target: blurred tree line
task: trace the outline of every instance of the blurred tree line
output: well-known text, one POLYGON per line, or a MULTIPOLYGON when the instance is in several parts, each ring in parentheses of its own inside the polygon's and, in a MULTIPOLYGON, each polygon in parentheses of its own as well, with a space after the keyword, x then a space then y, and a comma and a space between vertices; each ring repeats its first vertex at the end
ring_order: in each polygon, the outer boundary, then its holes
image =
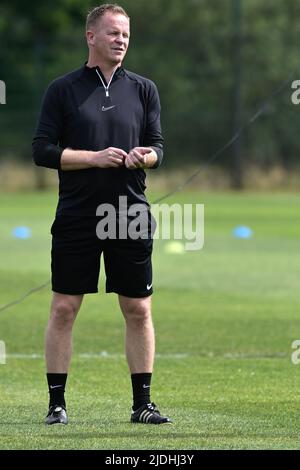
MULTIPOLYGON (((166 143, 166 167, 174 165, 181 166, 192 163, 201 165, 233 136, 236 132, 292 73, 290 82, 300 78, 299 55, 300 3, 296 0, 163 0, 120 0, 120 4, 126 9, 131 17, 131 43, 124 66, 130 70, 153 79, 159 87, 162 105, 162 121, 166 143)), ((31 163, 31 141, 43 92, 52 79, 81 66, 88 59, 85 38, 85 19, 87 11, 98 4, 87 0, 30 0, 0 0, 0 79, 5 81, 7 90, 7 105, 0 105, 0 158, 18 157, 31 163)), ((260 118, 244 132, 240 141, 225 152, 218 162, 232 173, 232 185, 242 187, 244 169, 251 164, 267 167, 277 164, 293 169, 298 162, 299 149, 297 109, 291 102, 291 87, 289 83, 282 93, 273 100, 260 118)))

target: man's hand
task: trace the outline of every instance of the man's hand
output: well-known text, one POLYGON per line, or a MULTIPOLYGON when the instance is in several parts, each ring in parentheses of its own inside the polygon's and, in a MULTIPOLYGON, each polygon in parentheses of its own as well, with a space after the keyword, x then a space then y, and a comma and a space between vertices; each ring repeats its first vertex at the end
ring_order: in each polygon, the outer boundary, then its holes
POLYGON ((99 151, 75 150, 67 148, 63 151, 61 158, 61 170, 66 171, 86 169, 95 167, 102 168, 118 168, 124 166, 124 162, 126 157, 127 157, 127 153, 121 149, 112 147, 107 148, 107 149, 99 151))
POLYGON ((123 166, 125 160, 128 156, 126 152, 118 148, 110 147, 106 149, 95 153, 93 157, 93 166, 101 168, 117 168, 123 166))
POLYGON ((63 151, 61 158, 61 170, 66 171, 85 169, 98 167, 99 168, 119 168, 125 165, 129 169, 150 168, 157 162, 157 155, 154 149, 150 147, 135 147, 127 154, 123 149, 112 147, 99 151, 75 150, 67 148, 63 151))
POLYGON ((152 148, 146 147, 135 147, 135 148, 131 150, 125 159, 125 166, 129 169, 148 168, 148 161, 147 159, 150 154, 155 153, 152 148))

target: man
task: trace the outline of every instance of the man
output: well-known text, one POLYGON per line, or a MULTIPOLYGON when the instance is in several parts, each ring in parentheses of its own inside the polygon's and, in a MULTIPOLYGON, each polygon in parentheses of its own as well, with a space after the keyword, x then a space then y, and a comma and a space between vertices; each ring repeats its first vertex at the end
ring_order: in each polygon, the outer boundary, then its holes
MULTIPOLYGON (((85 293, 97 292, 100 256, 103 252, 106 275, 106 292, 118 293, 120 307, 126 321, 126 355, 131 375, 133 395, 131 422, 158 424, 170 422, 168 417, 162 416, 150 398, 150 385, 153 368, 155 344, 151 312, 152 277, 151 255, 152 251, 152 236, 135 239, 102 239, 96 236, 97 210, 101 204, 110 204, 117 209, 120 196, 126 196, 129 207, 137 203, 141 204, 150 221, 149 205, 144 194, 145 184, 145 169, 159 167, 163 154, 163 139, 161 133, 159 96, 154 83, 124 69, 122 63, 128 48, 130 32, 129 18, 124 9, 117 5, 105 4, 94 9, 87 15, 86 32, 89 55, 87 63, 79 69, 55 80, 46 91, 33 144, 33 156, 36 164, 59 170, 59 200, 55 220, 52 226, 52 282, 53 296, 49 321, 46 333, 46 352, 47 376, 50 398, 46 424, 68 423, 64 394, 72 347, 72 327, 85 293)), ((119 210, 117 219, 119 224, 122 218, 119 210)))

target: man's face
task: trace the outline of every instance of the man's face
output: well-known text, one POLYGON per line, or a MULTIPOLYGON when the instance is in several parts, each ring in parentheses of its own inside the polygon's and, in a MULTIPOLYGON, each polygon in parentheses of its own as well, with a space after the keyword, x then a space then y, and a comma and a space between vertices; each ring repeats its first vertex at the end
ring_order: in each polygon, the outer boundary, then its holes
POLYGON ((93 49, 96 56, 105 62, 114 65, 121 64, 127 52, 129 42, 130 30, 129 19, 125 16, 121 14, 115 14, 108 12, 99 20, 97 25, 89 32, 87 34, 89 44, 93 49))

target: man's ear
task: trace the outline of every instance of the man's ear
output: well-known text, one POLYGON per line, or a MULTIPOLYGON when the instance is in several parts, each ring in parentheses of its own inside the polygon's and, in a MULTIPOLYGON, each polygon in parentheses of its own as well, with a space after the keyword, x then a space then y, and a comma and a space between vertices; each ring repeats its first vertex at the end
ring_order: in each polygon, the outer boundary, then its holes
POLYGON ((89 45, 93 46, 95 43, 95 35, 93 31, 88 30, 87 32, 86 30, 86 36, 88 45, 89 45))

